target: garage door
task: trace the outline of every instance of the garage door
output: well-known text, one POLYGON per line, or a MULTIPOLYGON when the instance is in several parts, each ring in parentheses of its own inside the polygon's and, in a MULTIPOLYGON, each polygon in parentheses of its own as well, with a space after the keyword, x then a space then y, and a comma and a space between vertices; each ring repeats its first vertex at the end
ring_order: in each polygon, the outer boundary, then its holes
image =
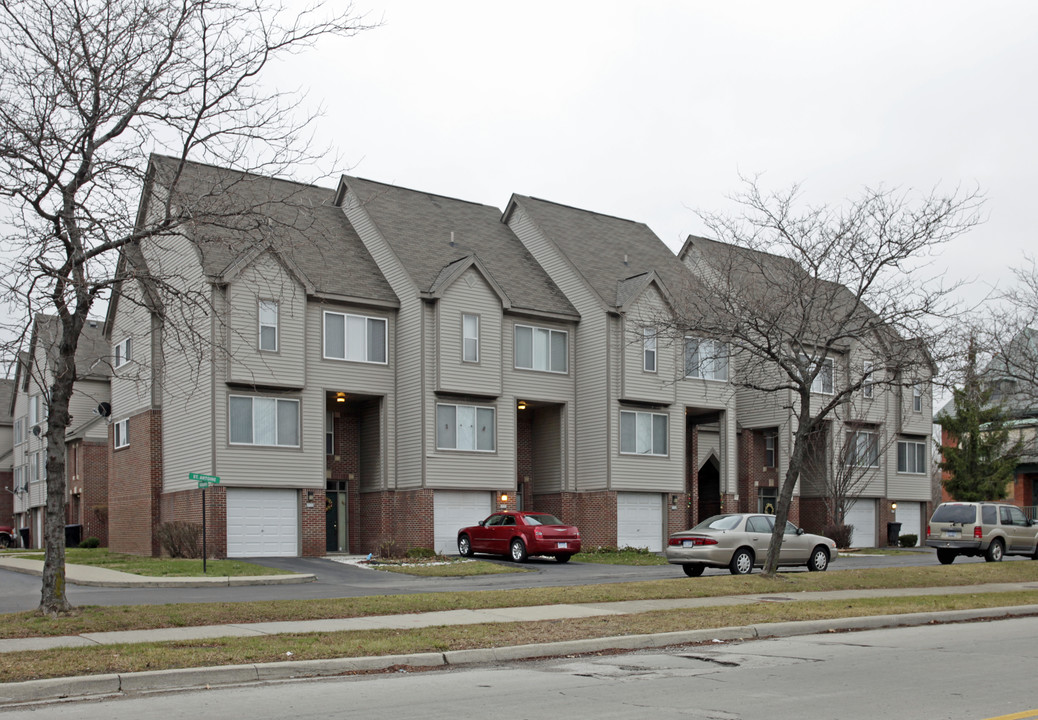
POLYGON ((481 520, 486 518, 492 511, 492 493, 485 491, 434 491, 434 535, 435 551, 444 554, 457 554, 457 532, 463 527, 477 524, 481 520))
POLYGON ((647 548, 650 552, 660 552, 663 548, 663 496, 658 493, 617 493, 617 547, 647 548))
POLYGON ((845 517, 845 524, 853 526, 851 547, 876 547, 876 504, 875 500, 859 499, 853 503, 847 511, 845 517))
POLYGON ((895 513, 895 521, 901 523, 900 533, 903 535, 908 534, 914 534, 918 538, 916 545, 920 544, 922 538, 921 525, 922 503, 918 502, 904 502, 898 501, 895 513))
POLYGON ((298 556, 299 517, 298 491, 293 489, 227 488, 227 557, 298 556))

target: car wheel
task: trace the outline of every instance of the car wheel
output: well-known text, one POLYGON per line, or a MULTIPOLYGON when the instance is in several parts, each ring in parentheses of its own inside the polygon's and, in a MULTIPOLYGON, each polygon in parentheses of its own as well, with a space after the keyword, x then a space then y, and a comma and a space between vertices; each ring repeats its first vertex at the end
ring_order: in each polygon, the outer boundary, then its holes
POLYGON ((1000 539, 994 539, 990 544, 985 554, 985 560, 988 562, 1000 562, 1003 558, 1004 548, 1000 539))
POLYGON ((731 560, 729 566, 731 574, 736 575, 743 575, 748 574, 752 571, 754 560, 752 552, 747 548, 741 548, 736 551, 731 560))
POLYGON ((572 555, 570 554, 560 554, 555 556, 555 558, 558 563, 566 563, 571 559, 572 555))
POLYGON ((458 538, 458 547, 459 555, 466 557, 471 557, 473 553, 470 539, 467 535, 463 535, 458 538))
POLYGON ((514 538, 510 545, 510 552, 512 560, 516 562, 523 562, 528 558, 525 544, 521 538, 514 538))
POLYGON ((684 564, 682 567, 686 575, 690 577, 701 577, 705 569, 705 565, 693 564, 684 564))
POLYGON ((942 549, 937 549, 937 557, 940 563, 945 565, 950 564, 954 561, 957 556, 956 552, 952 550, 942 549))
POLYGON ((807 565, 809 571, 826 571, 829 561, 829 556, 826 550, 823 547, 819 546, 812 551, 811 557, 807 565))
POLYGON ((0 535, 0 549, 7 549, 10 545, 10 538, 6 535, 0 535))

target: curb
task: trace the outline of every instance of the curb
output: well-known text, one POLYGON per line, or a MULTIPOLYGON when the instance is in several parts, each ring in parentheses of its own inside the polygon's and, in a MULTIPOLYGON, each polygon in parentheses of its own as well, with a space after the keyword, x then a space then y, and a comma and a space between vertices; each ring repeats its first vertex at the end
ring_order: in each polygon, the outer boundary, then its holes
POLYGON ((166 670, 39 680, 0 684, 0 706, 39 701, 74 699, 143 692, 199 689, 249 683, 335 676, 351 673, 387 670, 396 667, 430 668, 503 662, 621 650, 633 650, 681 645, 796 636, 831 632, 852 631, 1038 615, 1038 605, 1017 606, 819 620, 798 621, 641 635, 633 635, 493 648, 401 655, 359 657, 166 670))
MULTIPOLYGON (((139 579, 126 579, 92 580, 88 578, 75 577, 75 573, 69 573, 66 565, 66 581, 71 584, 88 587, 129 588, 175 588, 233 587, 312 583, 317 580, 317 574, 297 574, 279 575, 192 577, 184 578, 143 576, 139 579)), ((42 577, 42 569, 38 569, 15 565, 3 564, 1 569, 38 577, 42 577)))

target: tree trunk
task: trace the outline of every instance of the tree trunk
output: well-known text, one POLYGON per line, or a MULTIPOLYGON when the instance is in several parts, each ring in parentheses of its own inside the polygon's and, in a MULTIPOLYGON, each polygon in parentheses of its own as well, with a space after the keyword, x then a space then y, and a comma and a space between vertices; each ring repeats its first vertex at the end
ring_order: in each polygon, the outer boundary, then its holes
POLYGON ((794 435, 789 463, 781 485, 776 511, 774 528, 769 542, 767 558, 762 573, 768 577, 774 577, 778 567, 778 561, 790 508, 794 489, 803 467, 809 437, 814 427, 810 412, 810 397, 801 394, 800 410, 797 429, 794 435))

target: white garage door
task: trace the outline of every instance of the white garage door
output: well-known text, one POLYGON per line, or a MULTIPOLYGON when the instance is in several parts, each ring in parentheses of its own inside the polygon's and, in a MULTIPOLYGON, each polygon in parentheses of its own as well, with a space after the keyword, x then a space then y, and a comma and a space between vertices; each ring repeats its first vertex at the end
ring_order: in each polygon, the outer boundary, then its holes
POLYGON ((617 547, 647 548, 651 552, 660 552, 663 548, 663 496, 658 493, 617 493, 617 547))
POLYGON ((298 491, 290 489, 227 488, 227 557, 297 556, 299 527, 298 491))
POLYGON ((434 538, 435 550, 442 554, 457 554, 457 532, 463 527, 474 525, 492 513, 492 493, 485 491, 434 491, 434 538))
POLYGON ((900 535, 911 534, 916 535, 917 539, 917 547, 920 543, 922 538, 921 527, 921 517, 922 511, 920 502, 904 502, 898 501, 895 513, 895 521, 901 523, 900 535))
POLYGON ((853 526, 851 547, 876 547, 876 504, 875 500, 858 499, 852 504, 845 514, 845 524, 853 526))

